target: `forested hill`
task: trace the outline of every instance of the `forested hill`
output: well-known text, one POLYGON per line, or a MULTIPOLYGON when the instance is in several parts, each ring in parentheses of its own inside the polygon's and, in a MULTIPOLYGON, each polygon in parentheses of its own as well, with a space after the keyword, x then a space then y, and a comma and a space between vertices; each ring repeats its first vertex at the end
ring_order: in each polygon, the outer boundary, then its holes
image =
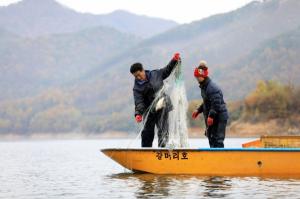
MULTIPOLYGON (((227 101, 233 101, 242 99, 255 87, 257 80, 277 80, 281 82, 299 85, 300 72, 299 68, 300 62, 299 55, 300 0, 270 0, 261 2, 254 2, 234 11, 209 17, 189 24, 179 25, 167 31, 146 39, 128 33, 114 27, 103 25, 92 27, 83 27, 58 33, 38 33, 33 30, 25 36, 0 23, 0 66, 1 74, 0 92, 0 133, 12 133, 27 134, 39 132, 59 133, 64 132, 79 132, 100 133, 113 130, 126 131, 134 130, 132 89, 133 79, 129 72, 129 67, 133 62, 140 61, 149 69, 161 67, 168 63, 174 52, 179 51, 182 55, 187 91, 190 100, 200 98, 200 91, 192 75, 193 69, 201 59, 206 59, 209 65, 212 78, 222 87, 227 101)), ((18 4, 0 9, 0 21, 4 20, 3 16, 10 16, 10 9, 14 10, 18 6, 18 12, 29 12, 21 9, 25 4, 18 4)), ((29 31, 32 24, 23 22, 24 28, 29 31)), ((29 3, 38 0, 26 0, 22 3, 29 3)), ((42 26, 35 26, 39 31, 42 26)))

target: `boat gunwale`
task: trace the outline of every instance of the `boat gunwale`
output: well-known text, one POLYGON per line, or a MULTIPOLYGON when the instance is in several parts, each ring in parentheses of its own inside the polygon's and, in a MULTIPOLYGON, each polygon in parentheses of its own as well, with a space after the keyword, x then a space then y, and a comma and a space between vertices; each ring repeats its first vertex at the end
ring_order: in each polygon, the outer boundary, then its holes
POLYGON ((300 136, 296 135, 287 135, 283 136, 277 135, 263 135, 259 138, 257 139, 263 139, 261 138, 268 139, 270 138, 271 139, 300 139, 300 136))
POLYGON ((300 152, 300 148, 197 148, 193 149, 187 148, 188 149, 180 148, 176 149, 160 148, 107 148, 103 149, 100 149, 101 152, 112 151, 142 151, 178 151, 197 152, 300 152))

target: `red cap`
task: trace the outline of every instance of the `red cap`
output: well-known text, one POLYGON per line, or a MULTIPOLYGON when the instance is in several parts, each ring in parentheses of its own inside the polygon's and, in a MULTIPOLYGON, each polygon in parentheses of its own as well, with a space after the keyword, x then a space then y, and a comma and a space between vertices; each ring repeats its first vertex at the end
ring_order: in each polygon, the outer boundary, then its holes
POLYGON ((204 78, 208 76, 208 69, 203 69, 195 68, 194 72, 194 76, 197 77, 203 77, 204 78))

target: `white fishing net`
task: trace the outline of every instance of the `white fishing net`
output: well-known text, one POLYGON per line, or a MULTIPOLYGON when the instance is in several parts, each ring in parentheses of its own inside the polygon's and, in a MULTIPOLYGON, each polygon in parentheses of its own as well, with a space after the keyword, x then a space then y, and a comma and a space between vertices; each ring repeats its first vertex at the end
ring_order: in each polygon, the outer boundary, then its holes
POLYGON ((173 107, 173 109, 169 114, 169 137, 167 146, 170 148, 184 148, 189 147, 188 138, 187 115, 188 103, 186 95, 186 91, 185 88, 181 62, 179 62, 173 73, 172 73, 170 78, 171 82, 167 82, 172 85, 170 89, 170 95, 173 107))

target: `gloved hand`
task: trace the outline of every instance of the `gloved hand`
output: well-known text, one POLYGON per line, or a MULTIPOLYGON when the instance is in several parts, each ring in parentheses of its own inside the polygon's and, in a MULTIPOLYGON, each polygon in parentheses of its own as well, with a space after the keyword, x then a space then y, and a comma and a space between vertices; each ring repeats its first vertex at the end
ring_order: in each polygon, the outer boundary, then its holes
POLYGON ((197 111, 196 109, 192 114, 192 118, 195 119, 198 117, 199 113, 198 109, 197 111))
POLYGON ((175 53, 172 59, 172 60, 177 61, 181 60, 180 59, 180 55, 177 51, 177 53, 175 53))
POLYGON ((207 119, 207 125, 209 126, 213 125, 213 118, 209 117, 207 119))
POLYGON ((142 115, 136 115, 135 118, 136 122, 138 123, 142 122, 143 118, 142 119, 142 115))

